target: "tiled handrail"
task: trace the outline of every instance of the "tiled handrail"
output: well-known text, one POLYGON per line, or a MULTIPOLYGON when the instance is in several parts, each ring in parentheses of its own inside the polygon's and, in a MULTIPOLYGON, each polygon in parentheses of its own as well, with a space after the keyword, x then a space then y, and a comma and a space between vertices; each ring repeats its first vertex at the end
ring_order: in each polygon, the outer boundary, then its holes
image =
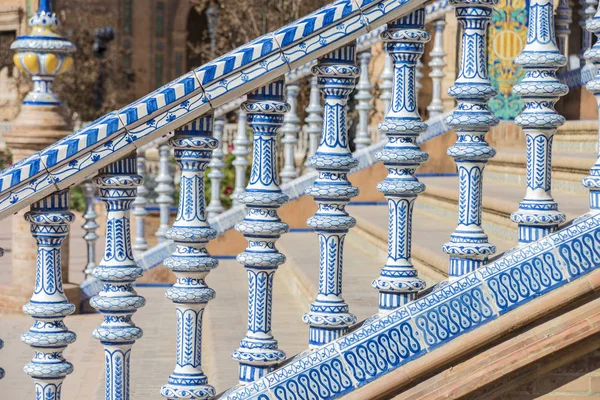
POLYGON ((346 44, 421 5, 425 0, 338 0, 284 27, 256 39, 182 76, 122 109, 108 114, 81 130, 73 133, 45 149, 15 164, 0 174, 0 219, 24 208, 41 198, 80 182, 96 174, 99 169, 129 154, 145 144, 206 113, 302 65, 346 44))

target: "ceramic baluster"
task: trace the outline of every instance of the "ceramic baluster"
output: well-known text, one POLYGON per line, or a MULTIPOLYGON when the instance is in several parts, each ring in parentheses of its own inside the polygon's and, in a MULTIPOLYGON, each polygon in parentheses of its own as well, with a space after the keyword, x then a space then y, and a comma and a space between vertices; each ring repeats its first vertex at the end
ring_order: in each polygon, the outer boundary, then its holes
POLYGON ((207 208, 208 218, 213 218, 224 211, 220 196, 221 194, 221 183, 224 177, 223 169, 225 166, 223 159, 224 155, 222 142, 225 125, 225 121, 223 117, 214 119, 214 138, 219 143, 216 149, 213 151, 211 160, 208 166, 211 170, 207 175, 210 180, 211 186, 211 199, 207 208))
POLYGON ((155 191, 159 194, 155 201, 159 206, 160 224, 158 229, 155 234, 160 242, 164 242, 166 239, 166 233, 170 226, 169 224, 170 216, 170 209, 174 201, 173 196, 174 190, 173 183, 174 179, 171 173, 170 163, 171 153, 169 145, 165 143, 159 146, 159 171, 156 180, 157 184, 155 191))
POLYGON ((446 23, 444 17, 443 17, 433 22, 434 30, 434 40, 433 47, 430 53, 431 60, 428 65, 431 69, 430 75, 432 82, 432 99, 430 105, 426 108, 429 112, 429 117, 432 118, 441 115, 444 110, 441 94, 442 94, 442 81, 444 77, 444 68, 446 65, 444 58, 446 55, 443 48, 443 35, 446 23))
POLYGON ((239 201, 246 205, 247 214, 243 222, 237 224, 236 229, 248 239, 248 248, 236 258, 247 270, 249 287, 248 306, 248 323, 246 336, 241 340, 240 346, 231 357, 239 362, 239 383, 249 383, 271 372, 276 364, 285 359, 285 353, 277 348, 277 342, 271 332, 273 281, 277 267, 285 262, 285 256, 276 250, 275 243, 280 236, 288 231, 288 225, 282 222, 277 213, 277 209, 288 200, 288 196, 283 194, 279 186, 276 160, 277 148, 276 134, 284 121, 284 114, 290 110, 290 105, 284 102, 284 82, 281 78, 249 94, 248 99, 242 106, 243 111, 247 113, 249 126, 253 129, 254 139, 252 164, 250 180, 246 192, 239 196, 239 201))
MULTIPOLYGON (((148 200, 149 192, 145 185, 144 180, 137 190, 137 195, 133 203, 133 208, 132 213, 136 218, 136 237, 133 246, 133 251, 141 253, 145 251, 149 248, 145 235, 145 218, 148 214, 146 207, 148 204, 148 200)), ((145 151, 141 149, 137 149, 137 173, 145 180, 146 174, 146 164, 145 151)))
POLYGON ((311 70, 319 79, 319 86, 324 96, 324 124, 320 145, 315 155, 310 158, 311 165, 318 171, 318 176, 313 186, 307 189, 305 193, 314 197, 318 207, 317 213, 306 222, 318 235, 320 250, 320 267, 319 292, 308 313, 304 315, 303 321, 309 325, 309 346, 313 348, 323 345, 344 335, 350 326, 356 322, 356 317, 350 311, 342 296, 343 245, 346 234, 355 224, 355 219, 347 214, 345 207, 351 198, 358 195, 358 189, 352 186, 348 179, 348 173, 358 162, 352 156, 349 147, 346 125, 347 114, 346 107, 348 98, 354 87, 356 78, 361 70, 356 64, 356 44, 350 44, 338 49, 319 59, 318 64, 311 70))
POLYGON ((137 175, 135 154, 103 167, 92 181, 99 188, 100 199, 106 203, 107 210, 106 233, 106 244, 103 259, 93 272, 93 276, 102 282, 103 288, 89 303, 105 316, 100 326, 92 334, 104 345, 105 357, 105 400, 125 400, 130 399, 129 379, 130 375, 130 359, 132 347, 136 340, 142 337, 143 331, 132 322, 132 315, 145 304, 145 299, 137 294, 133 287, 135 280, 142 276, 143 270, 135 264, 131 245, 130 212, 137 190, 142 181, 141 176, 137 175))
POLYGON ((83 185, 85 193, 85 202, 86 208, 83 217, 86 222, 82 226, 85 232, 84 239, 86 241, 87 249, 87 263, 84 269, 84 277, 87 279, 91 274, 96 265, 96 242, 98 238, 96 231, 99 227, 98 223, 95 221, 98 216, 95 210, 95 201, 96 189, 91 181, 86 181, 83 185))
POLYGON ((35 288, 31 300, 23 307, 23 311, 35 320, 30 330, 21 336, 21 340, 35 351, 31 362, 25 366, 24 372, 32 377, 35 383, 35 400, 56 400, 61 398, 61 389, 65 377, 73 371, 73 365, 63 357, 63 352, 76 338, 75 332, 69 331, 64 322, 64 318, 75 311, 75 307, 64 295, 61 268, 61 246, 69 232, 69 225, 75 218, 69 210, 70 193, 67 189, 55 193, 33 204, 29 212, 25 213, 25 220, 31 224, 31 233, 37 243, 37 266, 35 288))
POLYGON ((525 74, 520 83, 513 88, 513 93, 521 97, 525 105, 521 114, 515 119, 515 123, 522 127, 526 136, 527 156, 526 172, 527 184, 525 198, 519 203, 519 209, 511 215, 511 220, 519 225, 519 245, 525 245, 538 240, 556 230, 559 224, 565 221, 565 215, 558 211, 558 206, 551 195, 552 153, 552 141, 557 128, 566 120, 555 111, 554 104, 568 92, 568 87, 557 80, 556 73, 558 68, 566 64, 566 57, 560 53, 555 41, 553 7, 552 0, 530 0, 527 42, 521 54, 515 59, 515 63, 522 66, 525 74))
POLYGON ((474 270, 486 262, 489 256, 495 252, 495 246, 490 244, 482 226, 483 171, 488 159, 495 155, 495 150, 486 142, 485 137, 490 128, 498 124, 498 120, 487 107, 488 100, 496 94, 497 90, 492 87, 488 76, 486 32, 496 0, 450 0, 455 7, 457 19, 462 27, 462 40, 460 48, 460 66, 457 79, 447 93, 457 99, 458 104, 452 116, 447 119, 447 123, 455 129, 457 136, 457 142, 448 149, 448 155, 454 158, 457 166, 459 183, 458 210, 458 226, 442 249, 450 258, 449 275, 452 280, 474 270))
POLYGON ((297 83, 291 83, 286 86, 286 100, 289 105, 289 110, 284 117, 284 124, 281 130, 282 134, 284 135, 281 142, 284 146, 284 165, 280 173, 281 177, 282 183, 286 183, 296 178, 298 175, 295 164, 294 155, 294 151, 295 147, 298 143, 298 135, 300 131, 300 119, 298 118, 297 111, 298 95, 300 91, 300 88, 297 83))
MULTIPOLYGON (((600 128, 599 131, 599 143, 598 158, 591 170, 589 175, 583 179, 583 186, 589 189, 590 203, 590 212, 596 214, 600 213, 600 128)), ((595 77, 585 85, 586 87, 595 97, 600 111, 600 40, 596 40, 594 46, 585 52, 585 56, 588 62, 593 63, 597 70, 595 77)), ((592 19, 588 22, 587 27, 589 31, 594 33, 600 39, 600 5, 598 11, 592 19)))
POLYGON ((306 109, 307 115, 305 121, 308 125, 306 129, 309 136, 309 145, 308 156, 305 165, 310 168, 309 157, 315 154, 319 145, 323 122, 323 108, 321 104, 321 94, 318 85, 318 78, 314 76, 310 78, 310 99, 309 104, 306 109))
MULTIPOLYGON (((381 74, 380 94, 379 99, 383 102, 384 108, 384 114, 386 114, 390 106, 390 102, 392 97, 393 83, 393 61, 390 55, 386 53, 385 58, 384 66, 383 70, 381 74)), ((381 141, 385 140, 385 136, 381 136, 381 141)))
POLYGON ((360 53, 358 56, 360 63, 361 73, 358 83, 356 87, 357 91, 355 98, 358 102, 356 106, 359 116, 359 121, 354 142, 356 150, 358 150, 367 147, 371 144, 371 139, 369 133, 369 121, 370 111, 374 108, 371 104, 373 85, 371 85, 369 77, 369 66, 371 58, 372 58, 370 50, 360 53))
POLYGON ((213 114, 195 120, 177 129, 174 136, 169 140, 170 146, 174 148, 175 158, 181 169, 180 193, 177 217, 172 227, 167 233, 167 238, 173 240, 177 246, 171 257, 164 260, 164 265, 175 273, 177 281, 167 292, 167 296, 176 306, 177 328, 176 366, 166 385, 162 387, 161 394, 168 399, 208 399, 214 396, 215 392, 202 369, 202 324, 204 311, 207 303, 215 297, 215 291, 206 285, 205 279, 209 272, 218 266, 218 261, 208 253, 206 246, 210 240, 216 238, 216 231, 210 227, 207 221, 204 192, 204 176, 213 151, 219 146, 219 141, 212 136, 213 114))
POLYGON ((234 147, 232 152, 235 157, 233 164, 235 168, 235 187, 232 197, 234 206, 241 203, 236 198, 245 191, 246 181, 246 172, 249 165, 248 156, 250 154, 249 147, 250 143, 247 132, 247 115, 240 109, 237 114, 238 118, 238 127, 236 135, 233 141, 234 147))
POLYGON ((416 94, 416 61, 422 56, 425 44, 431 37, 424 29, 425 9, 421 8, 395 21, 388 23, 387 28, 381 35, 388 53, 392 57, 394 64, 394 82, 391 106, 379 128, 381 132, 386 134, 388 139, 383 151, 377 153, 377 158, 383 162, 388 171, 388 176, 376 188, 386 196, 389 208, 388 243, 388 257, 379 277, 372 282, 372 286, 379 290, 379 313, 382 315, 410 302, 416 297, 417 292, 425 288, 425 283, 419 276, 411 261, 412 217, 414 202, 419 193, 425 191, 425 185, 418 181, 414 174, 419 165, 428 159, 427 153, 423 152, 416 143, 417 137, 428 128, 419 115, 416 94))

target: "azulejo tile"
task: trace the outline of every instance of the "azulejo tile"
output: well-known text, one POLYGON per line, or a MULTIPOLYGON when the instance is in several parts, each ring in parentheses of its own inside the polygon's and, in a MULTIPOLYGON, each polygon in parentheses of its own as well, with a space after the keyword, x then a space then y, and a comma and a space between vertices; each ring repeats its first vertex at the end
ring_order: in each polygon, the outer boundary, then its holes
MULTIPOLYGON (((569 240, 557 245, 556 253, 558 262, 567 272, 571 279, 576 278, 591 271, 600 265, 600 228, 595 224, 589 229, 572 236, 569 240)), ((593 221, 587 220, 587 225, 593 221)))
POLYGON ((365 20, 371 30, 372 30, 387 22, 398 18, 408 13, 411 9, 415 9, 419 4, 423 4, 427 1, 421 0, 387 0, 379 1, 357 0, 361 5, 361 10, 365 20))
POLYGON ((373 380, 422 355, 426 352, 421 332, 417 328, 405 309, 405 316, 399 319, 400 313, 393 313, 394 317, 387 316, 375 321, 364 328, 364 332, 371 330, 374 333, 366 335, 362 332, 352 339, 353 333, 348 335, 350 339, 345 343, 353 343, 347 346, 340 342, 339 343, 343 358, 346 363, 348 372, 356 382, 359 387, 373 380), (376 329, 378 325, 385 319, 394 323, 385 325, 385 329, 376 329))
POLYGON ((428 352, 446 343, 456 337, 472 330, 496 318, 491 298, 486 293, 484 288, 481 284, 446 299, 435 306, 413 317, 415 324, 423 336, 428 352))
POLYGON ((167 84, 118 111, 118 115, 127 127, 136 126, 138 122, 150 118, 156 113, 189 96, 189 97, 203 93, 201 86, 194 73, 190 72, 167 84))
POLYGON ((34 154, 26 158, 15 163, 0 173, 0 194, 4 194, 8 192, 12 189, 28 181, 37 175, 46 171, 45 167, 41 160, 39 153, 34 153, 34 154))
POLYGON ((112 137, 124 133, 124 126, 115 112, 111 112, 83 128, 65 137, 43 150, 40 155, 46 168, 50 169, 72 158, 83 154, 86 150, 94 147, 101 143, 110 140, 112 137))
POLYGON ((126 131, 122 131, 120 134, 116 135, 91 151, 82 154, 55 168, 51 169, 51 177, 59 190, 65 189, 72 185, 80 182, 96 175, 99 169, 126 156, 130 152, 134 151, 135 147, 126 131))
POLYGON ((306 369, 289 379, 284 380, 270 388, 272 394, 272 398, 278 400, 284 400, 295 399, 299 400, 310 399, 331 399, 339 397, 353 390, 355 387, 351 378, 345 369, 344 364, 341 357, 337 356, 306 369))
POLYGON ((57 186, 55 185, 51 176, 43 170, 45 172, 38 173, 32 178, 20 183, 15 187, 0 194, 0 221, 19 210, 45 197, 58 190, 57 186), (19 208, 15 209, 14 206, 19 203, 19 208))
POLYGON ((211 111, 212 107, 203 91, 200 91, 191 97, 166 109, 134 127, 128 128, 128 139, 136 148, 140 148, 161 135, 165 135, 176 128, 202 115, 211 111))
POLYGON ((246 93, 250 90, 245 85, 251 82, 253 87, 258 87, 290 71, 290 68, 283 57, 280 46, 274 38, 273 34, 269 33, 250 42, 194 70, 195 75, 201 84, 208 99, 214 107, 218 107, 246 93))

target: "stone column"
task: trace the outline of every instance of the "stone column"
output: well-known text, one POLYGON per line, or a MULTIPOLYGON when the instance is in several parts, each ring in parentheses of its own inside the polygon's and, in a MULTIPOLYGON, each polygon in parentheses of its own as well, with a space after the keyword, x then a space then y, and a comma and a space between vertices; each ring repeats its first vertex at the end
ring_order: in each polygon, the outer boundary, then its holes
POLYGON ((366 147, 368 147, 371 143, 371 139, 369 135, 369 116, 370 112, 373 108, 371 101, 373 97, 372 93, 373 87, 370 82, 369 75, 369 65, 372 57, 370 50, 363 52, 358 55, 360 62, 361 74, 356 88, 358 91, 355 96, 355 99, 359 101, 356 107, 359 114, 359 123, 354 141, 356 151, 366 147))
POLYGON ((281 130, 284 136, 281 141, 284 146, 284 165, 280 174, 282 183, 286 183, 296 178, 298 175, 295 164, 294 154, 294 150, 298 142, 298 135, 300 131, 300 120, 297 114, 297 100, 300 90, 298 83, 291 83, 286 86, 286 100, 290 107, 284 118, 284 124, 281 130))
MULTIPOLYGON (((41 0, 37 11, 30 20, 31 34, 18 37, 10 48, 15 51, 14 62, 20 70, 31 75, 34 87, 25 97, 19 114, 12 124, 12 130, 4 136, 7 144, 15 163, 54 143, 71 132, 70 126, 62 115, 60 102, 52 90, 52 83, 58 74, 68 71, 73 63, 72 53, 76 50, 74 45, 58 34, 59 20, 50 8, 49 0, 41 0)), ((14 249, 20 249, 12 252, 12 261, 13 285, 25 295, 34 287, 36 273, 36 243, 29 233, 30 225, 23 218, 24 210, 12 218, 13 228, 12 238, 14 249)), ((64 280, 68 282, 68 237, 63 244, 63 260, 62 269, 64 280)))
POLYGON ((308 125, 307 130, 309 137, 309 145, 308 156, 305 165, 310 168, 309 158, 315 154, 318 147, 322 130, 323 118, 323 108, 321 104, 321 96, 318 85, 318 78, 314 75, 310 80, 310 99, 309 104, 306 109, 307 115, 305 121, 308 125))

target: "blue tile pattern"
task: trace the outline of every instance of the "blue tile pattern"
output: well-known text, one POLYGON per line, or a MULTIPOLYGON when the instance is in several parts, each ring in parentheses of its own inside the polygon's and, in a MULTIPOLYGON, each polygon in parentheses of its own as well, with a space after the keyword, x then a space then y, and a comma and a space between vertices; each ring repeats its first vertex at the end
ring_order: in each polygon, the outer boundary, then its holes
POLYGON ((263 400, 316 398, 329 399, 337 398, 382 376, 476 328, 480 327, 517 307, 570 282, 600 266, 600 215, 589 214, 581 217, 571 226, 524 247, 515 249, 503 257, 384 316, 373 319, 358 329, 310 353, 299 355, 290 363, 248 386, 230 390, 221 398, 229 400, 259 399, 263 400))

